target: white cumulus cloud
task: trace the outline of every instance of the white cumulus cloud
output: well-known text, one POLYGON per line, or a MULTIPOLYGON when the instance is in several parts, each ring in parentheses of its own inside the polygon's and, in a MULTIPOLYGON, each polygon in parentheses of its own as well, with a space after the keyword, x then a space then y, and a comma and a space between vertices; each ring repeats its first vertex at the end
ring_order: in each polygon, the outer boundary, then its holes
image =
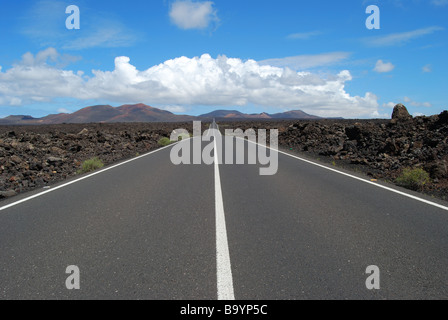
POLYGON ((383 60, 378 60, 375 66, 374 71, 380 73, 386 73, 390 72, 395 69, 395 67, 392 63, 388 62, 383 62, 383 60))
POLYGON ((217 23, 219 20, 216 9, 213 8, 214 3, 210 1, 202 1, 180 0, 182 1, 177 1, 172 4, 169 14, 171 21, 177 26, 182 29, 205 29, 209 27, 212 23, 217 23))
MULTIPOLYGON (((132 65, 129 57, 116 57, 113 71, 93 70, 93 76, 88 77, 77 71, 61 69, 44 62, 32 65, 24 61, 0 73, 0 105, 22 104, 50 101, 59 98, 70 98, 82 100, 92 99, 117 103, 133 103, 144 102, 155 105, 176 106, 175 110, 182 111, 177 106, 238 106, 253 105, 267 107, 274 107, 284 110, 300 110, 321 116, 369 117, 378 113, 378 98, 372 93, 366 92, 364 96, 352 96, 345 89, 345 84, 353 79, 348 69, 327 77, 309 72, 297 72, 290 69, 261 64, 253 60, 244 60, 222 56, 213 59, 208 53, 199 57, 190 58, 182 57, 170 60, 145 70, 139 70, 132 65)), ((29 54, 26 59, 36 62, 37 58, 29 54)))

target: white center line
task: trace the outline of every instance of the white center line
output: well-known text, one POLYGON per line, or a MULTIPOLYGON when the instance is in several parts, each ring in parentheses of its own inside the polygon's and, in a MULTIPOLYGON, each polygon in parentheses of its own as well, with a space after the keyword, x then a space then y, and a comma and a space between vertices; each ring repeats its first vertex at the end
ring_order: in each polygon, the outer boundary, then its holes
POLYGON ((216 249, 217 271, 217 290, 218 300, 235 300, 234 293, 232 274, 226 227, 225 216, 222 193, 219 169, 218 152, 216 141, 217 130, 213 129, 213 133, 215 137, 214 144, 214 160, 215 182, 215 194, 216 228, 216 249))

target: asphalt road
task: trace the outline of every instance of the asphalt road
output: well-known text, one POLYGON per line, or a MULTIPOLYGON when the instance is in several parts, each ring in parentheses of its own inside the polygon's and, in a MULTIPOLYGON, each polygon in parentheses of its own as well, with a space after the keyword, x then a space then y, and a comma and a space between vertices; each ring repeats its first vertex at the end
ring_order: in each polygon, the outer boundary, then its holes
MULTIPOLYGON (((170 159, 171 146, 87 177, 82 180, 54 186, 50 190, 34 192, 0 203, 0 299, 235 299, 239 300, 286 299, 448 299, 448 208, 446 203, 431 204, 432 200, 424 202, 359 179, 280 153, 278 157, 278 172, 271 176, 260 176, 259 165, 204 164, 196 165, 173 165, 170 159), (66 267, 76 265, 80 271, 80 290, 68 290, 66 267), (378 266, 380 289, 366 289, 366 268, 372 265, 378 266)), ((213 156, 224 160, 225 153, 213 156)), ((202 150, 211 143, 202 142, 202 150)), ((194 147, 192 138, 187 143, 194 147)))

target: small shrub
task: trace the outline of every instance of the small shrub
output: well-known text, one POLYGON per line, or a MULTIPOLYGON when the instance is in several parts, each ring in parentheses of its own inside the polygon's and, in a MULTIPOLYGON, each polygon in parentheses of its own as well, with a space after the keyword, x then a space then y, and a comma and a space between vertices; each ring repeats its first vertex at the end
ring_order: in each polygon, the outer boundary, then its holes
POLYGON ((193 136, 190 134, 183 133, 179 135, 178 140, 179 141, 181 141, 185 139, 188 139, 193 136))
POLYGON ((97 157, 90 159, 83 162, 79 171, 78 169, 78 174, 81 174, 91 172, 101 168, 105 166, 104 165, 102 161, 97 157))
POLYGON ((172 143, 170 139, 166 137, 161 138, 158 142, 158 145, 161 146, 167 146, 171 144, 172 143))
POLYGON ((427 172, 421 168, 405 168, 400 176, 396 179, 396 183, 399 185, 409 189, 416 190, 420 189, 426 184, 430 182, 430 178, 427 172))

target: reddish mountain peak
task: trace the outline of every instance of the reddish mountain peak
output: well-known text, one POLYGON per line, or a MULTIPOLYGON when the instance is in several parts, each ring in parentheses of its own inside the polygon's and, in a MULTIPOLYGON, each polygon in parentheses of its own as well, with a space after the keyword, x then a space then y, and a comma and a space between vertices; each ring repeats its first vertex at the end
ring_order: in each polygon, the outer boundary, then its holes
POLYGON ((230 119, 234 118, 237 118, 241 116, 240 114, 234 113, 230 113, 228 114, 227 114, 223 117, 226 118, 232 118, 230 119))
POLYGON ((74 114, 81 114, 94 112, 98 112, 112 110, 113 108, 112 106, 108 105, 98 105, 94 106, 91 106, 83 108, 73 113, 74 114))
POLYGON ((173 115, 170 112, 152 107, 141 103, 140 104, 130 105, 123 105, 119 107, 115 108, 121 113, 121 116, 126 116, 124 117, 133 116, 146 116, 167 115, 173 115))
POLYGON ((146 109, 150 110, 154 109, 153 107, 146 105, 142 103, 138 103, 140 104, 129 104, 123 105, 117 108, 120 109, 124 110, 131 109, 137 109, 146 110, 146 109))
POLYGON ((34 118, 27 116, 11 116, 4 119, 0 119, 0 124, 46 124, 69 123, 89 123, 112 122, 174 122, 191 121, 204 118, 231 119, 319 119, 317 117, 310 115, 298 110, 275 114, 272 115, 265 112, 258 114, 245 114, 235 110, 219 110, 198 117, 182 115, 176 115, 170 112, 139 103, 140 104, 129 104, 118 107, 113 107, 109 105, 99 105, 87 107, 70 114, 62 114, 51 115, 41 118, 34 118))

